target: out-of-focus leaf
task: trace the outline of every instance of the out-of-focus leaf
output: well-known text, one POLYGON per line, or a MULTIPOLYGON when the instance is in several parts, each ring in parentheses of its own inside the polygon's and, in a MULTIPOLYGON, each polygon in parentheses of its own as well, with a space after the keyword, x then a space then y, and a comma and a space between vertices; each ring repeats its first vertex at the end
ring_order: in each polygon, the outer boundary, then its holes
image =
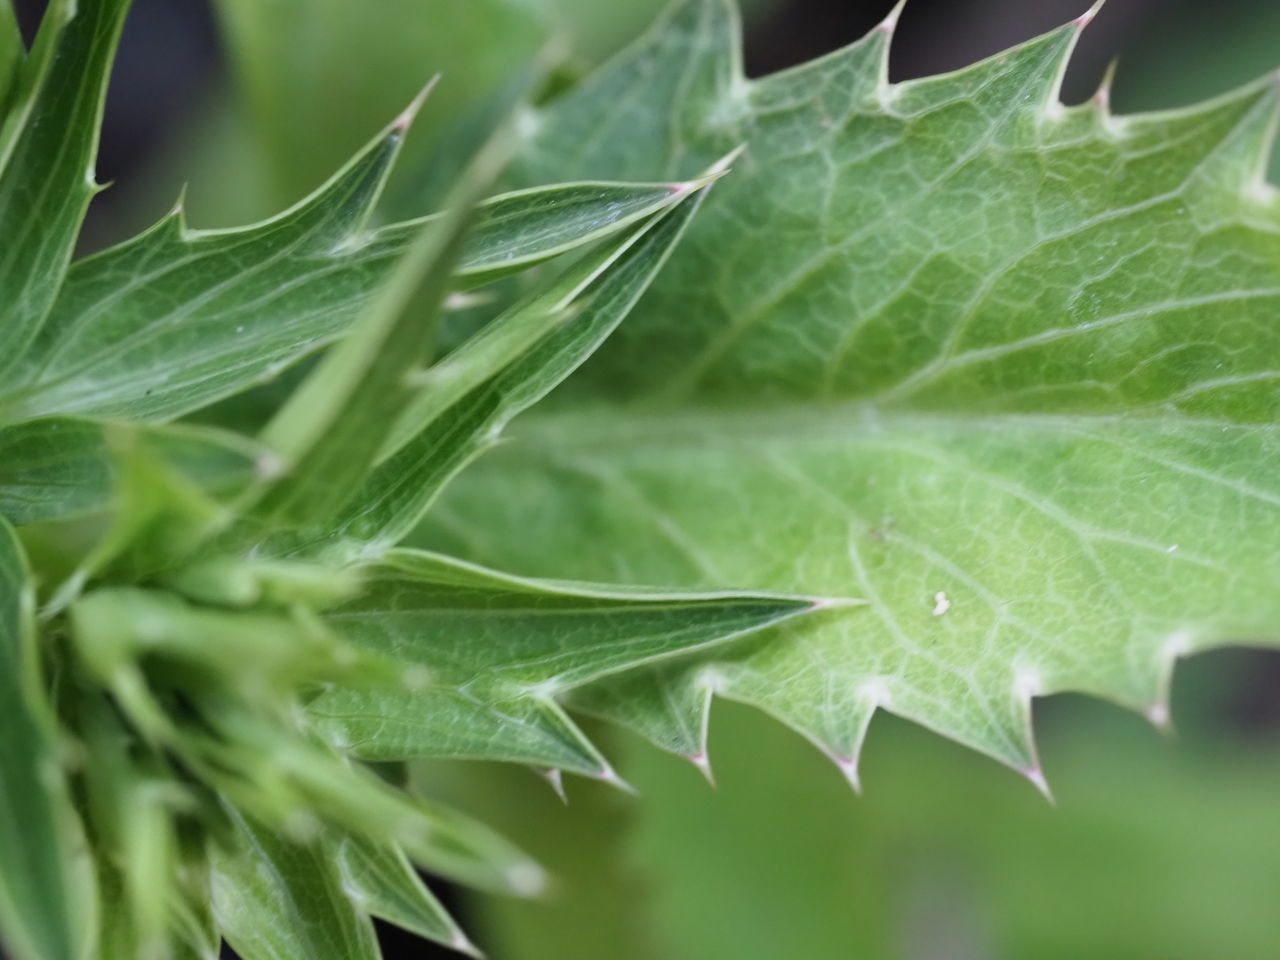
POLYGON ((231 491, 246 485, 255 476, 255 466, 266 451, 238 435, 210 429, 179 426, 127 427, 123 424, 58 416, 0 429, 0 514, 16 525, 62 520, 105 513, 114 507, 113 432, 118 442, 134 431, 141 434, 140 441, 182 475, 214 492, 231 491))
POLYGON ((33 620, 34 589, 20 545, 9 525, 0 519, 0 729, 4 730, 0 740, 0 940, 17 960, 75 960, 75 923, 85 915, 75 908, 69 844, 63 821, 71 815, 59 757, 52 712, 41 683, 33 620))

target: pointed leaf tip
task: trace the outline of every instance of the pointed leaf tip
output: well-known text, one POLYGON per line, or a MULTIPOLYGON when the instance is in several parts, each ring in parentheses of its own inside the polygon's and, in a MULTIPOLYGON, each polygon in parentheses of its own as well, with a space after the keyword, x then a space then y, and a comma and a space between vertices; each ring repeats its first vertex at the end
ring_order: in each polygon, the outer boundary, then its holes
POLYGON ((453 950, 466 956, 472 957, 475 960, 486 960, 486 956, 462 931, 456 931, 453 940, 447 945, 453 950))
POLYGON ((846 756, 833 753, 827 754, 848 783, 855 794, 861 797, 862 789, 859 771, 859 760, 857 756, 846 756))
POLYGON ((439 81, 441 76, 438 72, 423 87, 410 103, 396 118, 392 123, 390 128, 393 132, 404 133, 412 124, 424 103, 439 81))
POLYGON ((1079 29, 1083 29, 1089 25, 1097 16, 1101 11, 1107 0, 1097 0, 1084 12, 1071 22, 1079 29))
POLYGON ((1169 705, 1166 701, 1159 701, 1152 704, 1143 711, 1144 716, 1161 734, 1167 737, 1172 737, 1175 733, 1169 705))
POLYGON ((1050 804, 1056 806, 1056 802, 1042 769, 1039 765, 1029 767, 1018 770, 1040 793, 1050 804))
POLYGON ((569 802, 563 781, 562 771, 557 768, 549 768, 551 769, 536 770, 537 775, 549 784, 558 798, 567 806, 569 802))
POLYGON ((701 750, 695 753, 685 755, 684 758, 694 766, 713 789, 718 787, 706 750, 701 750))
POLYGON ((876 27, 875 30, 892 36, 895 32, 900 21, 901 15, 906 4, 906 0, 898 0, 889 12, 876 27))
POLYGON ((635 787, 621 777, 612 766, 607 764, 591 776, 592 778, 609 785, 629 794, 638 796, 639 792, 635 787))

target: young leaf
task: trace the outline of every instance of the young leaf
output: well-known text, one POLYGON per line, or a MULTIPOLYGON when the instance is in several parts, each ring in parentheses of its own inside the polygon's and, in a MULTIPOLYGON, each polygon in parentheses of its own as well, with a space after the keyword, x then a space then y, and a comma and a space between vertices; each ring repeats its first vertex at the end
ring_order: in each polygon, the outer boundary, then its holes
POLYGON ((33 619, 33 586, 19 542, 9 525, 0 519, 0 725, 4 731, 0 739, 0 940, 17 960, 74 960, 76 940, 69 845, 62 820, 71 816, 60 764, 52 713, 40 682, 33 619))
POLYGON ((892 21, 838 54, 756 82, 741 77, 732 9, 724 0, 689 0, 620 61, 540 115, 526 168, 535 177, 550 157, 582 157, 574 176, 624 176, 637 167, 670 175, 745 141, 747 151, 639 312, 569 388, 588 408, 528 420, 523 439, 485 460, 443 505, 437 543, 454 544, 491 563, 547 575, 758 588, 866 598, 868 606, 837 616, 804 619, 689 662, 690 677, 711 672, 726 695, 760 705, 803 732, 852 772, 870 715, 883 706, 1040 777, 1029 725, 1031 698, 1060 690, 1082 690, 1166 717, 1169 675, 1178 656, 1227 642, 1280 640, 1280 488, 1277 484, 1280 329, 1280 203, 1261 175, 1272 141, 1278 88, 1272 78, 1192 110, 1117 118, 1100 101, 1065 109, 1056 88, 1084 18, 985 62, 949 75, 889 85, 885 66, 892 21))
POLYGON ((0 254, 0 296, 6 307, 4 320, 5 354, 0 360, 0 374, 8 371, 37 333, 62 282, 88 203, 96 189, 93 167, 109 70, 129 0, 79 0, 75 3, 54 1, 43 25, 17 94, 18 100, 0 132, 0 235, 5 238, 0 254))
MULTIPOLYGON (((140 236, 73 265, 45 328, 0 395, 0 422, 71 413, 168 420, 266 380, 343 334, 387 278, 395 264, 434 217, 371 230, 365 224, 398 151, 404 128, 393 124, 322 187, 289 211, 263 223, 235 230, 197 231, 186 228, 181 206, 140 236)), ((623 230, 677 201, 686 185, 582 182, 515 192, 493 198, 478 207, 474 228, 461 249, 452 283, 465 290, 623 230)))
POLYGON ((523 579, 414 551, 395 551, 374 571, 362 595, 328 613, 327 620, 353 643, 412 666, 425 675, 422 682, 403 690, 353 690, 339 686, 321 695, 309 708, 321 732, 359 756, 377 760, 446 756, 504 760, 572 770, 596 777, 612 777, 609 767, 556 704, 556 698, 592 680, 636 666, 716 646, 821 608, 825 602, 795 597, 725 593, 672 593, 523 579))

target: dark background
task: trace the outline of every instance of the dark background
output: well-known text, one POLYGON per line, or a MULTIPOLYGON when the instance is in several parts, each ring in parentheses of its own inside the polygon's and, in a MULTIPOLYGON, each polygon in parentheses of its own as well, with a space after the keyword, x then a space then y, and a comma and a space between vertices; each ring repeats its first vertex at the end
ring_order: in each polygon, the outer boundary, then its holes
MULTIPOLYGON (((153 156, 180 130, 192 111, 229 83, 213 14, 203 0, 134 0, 108 99, 98 177, 118 185, 95 202, 86 230, 90 247, 121 236, 136 226, 137 212, 126 213, 153 156)), ((1175 57, 1195 47, 1195 38, 1247 20, 1257 0, 1111 0, 1084 36, 1067 79, 1064 98, 1070 103, 1088 98, 1111 59, 1122 59, 1115 99, 1120 106, 1164 106, 1148 77, 1144 91, 1127 99, 1131 76, 1144 77, 1144 65, 1159 57, 1175 57)), ((1089 0, 910 0, 896 36, 891 63, 892 78, 904 79, 961 67, 1079 15, 1089 0)), ((750 75, 765 74, 819 56, 857 38, 881 21, 892 5, 891 0, 783 0, 748 26, 745 61, 750 75)), ((1213 655, 1239 661, 1232 673, 1248 679, 1223 707, 1224 721, 1246 737, 1269 736, 1280 726, 1280 654, 1236 653, 1213 655)), ((388 959, 456 956, 391 928, 381 927, 388 959)), ((24 30, 33 30, 43 7, 41 0, 16 0, 24 30)), ((446 887, 439 892, 466 926, 467 905, 446 887)), ((1277 38, 1275 62, 1280 62, 1280 42, 1277 38)))

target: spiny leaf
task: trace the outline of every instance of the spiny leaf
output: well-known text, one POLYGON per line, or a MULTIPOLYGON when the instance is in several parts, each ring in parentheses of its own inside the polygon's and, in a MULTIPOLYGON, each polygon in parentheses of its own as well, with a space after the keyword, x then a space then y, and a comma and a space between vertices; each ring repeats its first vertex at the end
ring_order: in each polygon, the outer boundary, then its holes
MULTIPOLYGON (((167 420, 267 380, 344 333, 429 221, 419 220, 373 229, 366 222, 397 154, 407 120, 403 118, 384 131, 321 188, 292 209, 266 222, 237 230, 189 231, 180 207, 139 237, 74 264, 43 331, 0 394, 0 422, 71 413, 167 420)), ((461 251, 453 283, 465 289, 531 266, 622 229, 667 207, 681 196, 682 184, 584 182, 516 192, 494 198, 479 206, 474 229, 461 251)))
POLYGON ((381 960, 372 923, 351 900, 330 851, 322 843, 293 843, 229 808, 230 828, 213 850, 213 903, 218 925, 224 937, 244 960, 381 960))
POLYGON ((76 914, 72 894, 70 848, 64 820, 71 816, 59 760, 51 707, 39 681, 33 618, 33 587, 20 545, 8 524, 0 520, 0 714, 4 736, 0 736, 0 940, 17 960, 72 960, 76 956, 73 921, 76 914))
POLYGON ((417 875, 403 853, 394 848, 376 847, 356 837, 348 836, 336 841, 334 854, 343 878, 345 888, 358 905, 373 915, 426 938, 473 956, 480 956, 453 919, 417 875))
MULTIPOLYGON (((883 706, 1040 777, 1029 725, 1031 698, 1060 690, 1082 690, 1166 717, 1169 673, 1178 656, 1231 641, 1280 641, 1280 488, 1277 484, 1280 330, 1280 203, 1261 175, 1273 138, 1277 93, 1271 78, 1201 107, 1116 118, 1099 102, 1063 108, 1056 88, 1077 35, 1089 17, 955 74, 889 85, 885 65, 892 21, 841 53, 757 82, 741 77, 733 10, 724 0, 689 0, 623 58, 539 116, 526 170, 538 177, 554 157, 574 159, 571 175, 626 176, 635 168, 677 175, 744 141, 748 150, 638 314, 567 389, 589 408, 530 419, 517 443, 481 462, 442 505, 435 542, 529 573, 865 597, 869 605, 837 616, 803 619, 691 660, 677 691, 711 675, 721 693, 762 706, 817 742, 851 774, 871 713, 883 706)), ((686 716, 654 737, 674 744, 706 717, 686 716)))
MULTIPOLYGON (((374 555, 404 538, 414 529, 441 489, 469 461, 493 444, 508 421, 540 400, 574 371, 619 325, 660 270, 700 206, 704 190, 690 189, 691 196, 677 209, 622 236, 581 261, 541 293, 493 323, 496 336, 486 341, 484 333, 434 369, 446 381, 407 409, 390 440, 391 451, 345 507, 330 536, 362 543, 361 553, 374 555), (544 336, 519 359, 510 356, 511 328, 515 326, 544 336), (506 363, 496 364, 485 354, 497 338, 506 363)), ((690 187, 706 186, 704 178, 690 187)))
POLYGON ((597 678, 684 653, 722 645, 733 638, 818 610, 825 602, 795 597, 730 593, 674 593, 522 579, 462 564, 439 555, 393 550, 359 596, 332 611, 326 619, 350 641, 424 672, 423 681, 404 691, 335 689, 323 694, 309 706, 321 732, 358 756, 378 760, 428 756, 452 756, 516 761, 611 779, 614 773, 556 703, 558 697, 597 678))
POLYGON ((54 2, 41 28, 34 53, 18 81, 17 100, 0 129, 0 235, 5 238, 0 253, 0 294, 5 304, 5 355, 0 360, 0 374, 10 370, 37 333, 61 285, 88 203, 96 189, 93 170, 108 73, 129 0, 80 0, 76 3, 54 2))
POLYGON ((304 526, 321 520, 341 506, 371 468, 393 428, 395 419, 415 395, 413 376, 430 362, 436 346, 437 323, 450 283, 451 274, 472 221, 472 207, 499 172, 506 158, 507 135, 501 129, 482 149, 451 198, 453 208, 441 218, 427 223, 349 336, 321 362, 267 426, 262 439, 282 457, 280 476, 266 484, 252 508, 267 520, 304 526))

